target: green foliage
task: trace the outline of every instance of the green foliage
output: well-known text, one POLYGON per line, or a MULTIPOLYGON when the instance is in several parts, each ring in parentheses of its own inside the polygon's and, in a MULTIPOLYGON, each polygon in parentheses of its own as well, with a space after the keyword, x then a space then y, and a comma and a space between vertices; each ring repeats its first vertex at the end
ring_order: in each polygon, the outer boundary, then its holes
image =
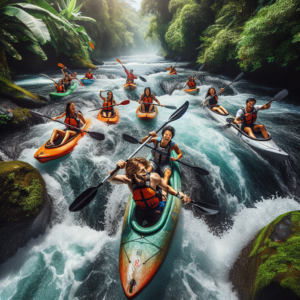
POLYGON ((0 114, 0 125, 5 124, 7 124, 11 119, 6 115, 4 115, 0 114))

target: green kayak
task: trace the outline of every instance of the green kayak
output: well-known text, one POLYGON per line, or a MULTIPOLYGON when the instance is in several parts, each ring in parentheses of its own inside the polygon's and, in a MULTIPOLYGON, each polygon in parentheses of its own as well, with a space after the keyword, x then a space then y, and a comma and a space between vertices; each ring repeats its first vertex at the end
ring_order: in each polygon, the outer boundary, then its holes
POLYGON ((75 83, 66 91, 68 92, 62 93, 56 93, 54 92, 49 94, 49 96, 52 98, 50 99, 56 100, 64 97, 69 95, 76 89, 77 85, 77 83, 75 83))
MULTIPOLYGON (((119 257, 119 270, 123 289, 127 298, 132 299, 142 292, 145 287, 149 284, 162 265, 168 253, 172 243, 176 230, 180 214, 181 206, 181 200, 178 198, 169 194, 167 200, 164 210, 158 222, 152 226, 148 227, 145 220, 141 223, 145 226, 138 225, 141 221, 140 216, 138 224, 136 216, 136 205, 131 194, 126 209, 123 224, 120 248, 119 257)), ((171 162, 172 166, 172 174, 170 178, 170 185, 178 191, 181 191, 181 182, 180 171, 178 162, 171 162)), ((177 157, 176 153, 172 150, 172 156, 177 157)), ((148 160, 152 157, 150 153, 148 160)))

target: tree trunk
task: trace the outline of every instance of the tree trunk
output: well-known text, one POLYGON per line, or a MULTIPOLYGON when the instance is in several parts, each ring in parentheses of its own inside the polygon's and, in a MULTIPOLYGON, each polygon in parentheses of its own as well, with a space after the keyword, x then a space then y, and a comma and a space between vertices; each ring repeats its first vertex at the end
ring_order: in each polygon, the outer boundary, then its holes
POLYGON ((0 46, 0 75, 1 75, 7 79, 11 81, 13 79, 11 79, 9 67, 6 59, 6 55, 4 47, 0 46))

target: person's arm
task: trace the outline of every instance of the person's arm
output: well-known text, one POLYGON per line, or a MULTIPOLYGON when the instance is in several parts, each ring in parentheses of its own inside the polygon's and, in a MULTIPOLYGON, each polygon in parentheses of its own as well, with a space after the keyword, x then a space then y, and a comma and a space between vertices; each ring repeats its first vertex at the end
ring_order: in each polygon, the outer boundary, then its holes
POLYGON ((224 88, 221 88, 219 93, 215 94, 217 95, 221 94, 224 90, 224 88))
MULTIPOLYGON (((108 180, 108 181, 116 184, 127 184, 128 179, 127 178, 125 175, 118 175, 117 176, 118 172, 117 170, 108 180)), ((116 165, 118 167, 120 167, 120 169, 124 169, 125 168, 127 163, 120 159, 116 165)), ((110 174, 115 170, 113 170, 108 173, 109 174, 110 174)))
POLYGON ((150 132, 148 136, 147 136, 142 139, 142 143, 144 143, 149 137, 149 135, 153 137, 147 142, 149 143, 153 143, 155 144, 157 140, 158 135, 157 135, 155 131, 151 131, 153 132, 150 132))
POLYGON ((239 124, 243 123, 242 119, 243 113, 241 109, 239 109, 236 115, 236 117, 234 121, 235 124, 239 124))
POLYGON ((113 105, 119 106, 118 105, 120 104, 116 104, 118 103, 114 100, 112 101, 113 105))
MULTIPOLYGON (((54 85, 57 86, 59 85, 57 83, 53 81, 54 85)), ((52 81, 52 78, 51 79, 52 81)))
POLYGON ((194 78, 195 81, 196 79, 198 74, 197 72, 194 78))
POLYGON ((84 125, 86 124, 86 121, 81 113, 78 113, 78 116, 84 125))
POLYGON ((160 105, 161 105, 159 101, 155 96, 155 95, 152 94, 153 98, 153 100, 154 100, 160 105))
POLYGON ((160 188, 169 194, 176 196, 179 194, 182 198, 183 196, 182 201, 183 201, 186 203, 187 203, 191 202, 191 198, 184 194, 184 193, 176 191, 177 190, 173 189, 170 185, 167 185, 157 173, 151 173, 151 178, 154 184, 158 185, 160 188))
POLYGON ((61 69, 62 74, 64 75, 64 69, 65 68, 61 69))
POLYGON ((143 102, 144 97, 144 93, 143 93, 140 98, 138 102, 139 103, 143 102))
POLYGON ((66 115, 66 112, 65 112, 59 116, 51 118, 53 119, 51 120, 54 120, 62 118, 66 115))
POLYGON ((124 70, 128 77, 129 73, 130 74, 128 70, 123 66, 124 70))
POLYGON ((257 107, 256 105, 256 109, 258 110, 262 110, 269 109, 271 107, 271 103, 274 101, 272 99, 272 102, 268 103, 258 108, 257 107))
POLYGON ((182 159, 183 154, 179 148, 178 147, 176 143, 172 148, 171 146, 170 153, 173 149, 176 153, 177 154, 177 158, 173 157, 170 158, 173 162, 180 159, 181 157, 182 159))
POLYGON ((137 76, 133 74, 135 80, 136 78, 137 80, 137 76))
POLYGON ((103 97, 102 94, 103 90, 102 92, 101 90, 99 95, 100 97, 104 102, 105 100, 107 99, 103 97))

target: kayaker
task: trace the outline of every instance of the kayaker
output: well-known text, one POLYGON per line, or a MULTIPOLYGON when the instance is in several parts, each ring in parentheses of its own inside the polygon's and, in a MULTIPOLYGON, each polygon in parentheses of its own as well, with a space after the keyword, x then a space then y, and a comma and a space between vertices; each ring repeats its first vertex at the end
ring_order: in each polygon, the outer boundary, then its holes
POLYGON ((58 85, 55 81, 54 84, 56 88, 57 92, 58 93, 64 93, 65 91, 65 87, 63 83, 63 80, 61 79, 59 79, 58 85))
POLYGON ((77 79, 77 72, 75 71, 74 73, 70 75, 70 79, 73 80, 73 79, 77 79))
POLYGON ((126 83, 130 83, 128 82, 134 83, 134 79, 138 79, 137 78, 133 73, 133 72, 132 68, 129 72, 123 65, 124 70, 127 75, 126 83))
POLYGON ((188 76, 188 80, 186 81, 186 85, 190 86, 189 87, 189 89, 196 89, 196 83, 195 81, 197 77, 197 72, 194 78, 193 78, 190 76, 188 76))
POLYGON ((68 73, 69 72, 64 72, 64 69, 61 69, 62 72, 64 76, 63 79, 63 83, 65 87, 65 91, 67 91, 71 83, 71 79, 68 73))
POLYGON ((88 79, 94 79, 94 77, 92 73, 90 72, 93 70, 89 69, 87 73, 85 74, 85 78, 88 79))
POLYGON ((170 70, 170 73, 169 71, 170 75, 172 73, 176 73, 177 74, 175 67, 171 66, 172 67, 166 68, 166 70, 170 70))
POLYGON ((268 109, 271 107, 271 103, 269 103, 265 105, 255 105, 256 103, 256 99, 252 98, 250 98, 246 100, 246 107, 243 107, 237 111, 236 117, 234 121, 235 124, 242 124, 241 129, 245 132, 251 137, 255 139, 256 139, 256 137, 253 132, 258 132, 257 133, 261 131, 262 134, 265 139, 269 137, 269 135, 264 125, 260 124, 255 124, 257 117, 258 110, 263 110, 268 109))
MULTIPOLYGON (((175 135, 175 129, 171 126, 165 126, 162 131, 162 137, 158 137, 158 135, 153 131, 148 134, 153 137, 147 143, 153 143, 155 149, 168 155, 171 156, 171 151, 173 150, 177 153, 177 158, 171 157, 170 159, 167 157, 152 150, 153 159, 149 160, 151 164, 147 170, 147 171, 152 172, 156 172, 162 176, 163 176, 163 180, 165 184, 168 184, 171 173, 172 175, 171 169, 172 171, 171 165, 169 160, 171 159, 173 162, 180 159, 183 155, 183 154, 176 144, 172 139, 175 135)), ((149 136, 147 136, 142 139, 142 144, 147 140, 149 136)), ((166 193, 163 194, 166 196, 166 193)))
POLYGON ((140 209, 150 211, 154 211, 158 213, 162 213, 164 209, 166 203, 166 199, 163 199, 161 190, 167 194, 169 194, 176 196, 179 194, 182 198, 183 201, 187 203, 191 201, 190 197, 181 192, 177 191, 170 186, 166 184, 164 180, 156 173, 148 172, 150 166, 150 162, 144 158, 140 157, 130 158, 127 163, 122 160, 118 161, 117 166, 121 169, 125 169, 125 175, 117 175, 117 172, 107 180, 111 182, 117 184, 127 184, 129 188, 133 195, 133 198, 136 204, 140 209))
POLYGON ((85 119, 80 111, 76 111, 76 108, 74 102, 70 101, 66 104, 66 109, 64 113, 59 116, 55 117, 52 118, 52 120, 60 119, 61 118, 66 117, 64 123, 74 126, 78 127, 78 129, 75 129, 67 126, 67 128, 63 130, 59 129, 54 129, 49 142, 51 144, 49 145, 54 145, 54 141, 58 135, 63 138, 62 143, 61 141, 60 145, 64 144, 67 140, 75 135, 79 132, 83 130, 82 128, 86 123, 85 119))
MULTIPOLYGON (((118 106, 118 105, 115 100, 114 100, 112 91, 109 91, 107 94, 107 98, 103 97, 102 94, 103 91, 100 91, 100 97, 104 102, 103 107, 114 105, 118 106)), ((103 108, 102 111, 102 116, 105 117, 109 118, 115 115, 114 107, 109 107, 107 108, 103 108)))
POLYGON ((144 90, 144 92, 141 96, 141 97, 138 102, 140 103, 145 102, 150 104, 141 104, 140 110, 142 111, 140 112, 150 112, 154 111, 154 106, 153 104, 152 106, 153 100, 157 102, 160 106, 160 102, 159 101, 151 91, 150 87, 146 87, 144 90))
MULTIPOLYGON (((212 87, 211 86, 208 90, 208 91, 205 98, 206 99, 213 96, 214 95, 216 96, 212 98, 209 101, 209 105, 212 110, 217 112, 223 115, 228 114, 227 110, 222 106, 218 105, 218 97, 217 95, 221 94, 224 90, 224 88, 221 88, 220 92, 217 94, 215 89, 212 87)), ((206 100, 203 103, 203 105, 208 101, 206 100)))

